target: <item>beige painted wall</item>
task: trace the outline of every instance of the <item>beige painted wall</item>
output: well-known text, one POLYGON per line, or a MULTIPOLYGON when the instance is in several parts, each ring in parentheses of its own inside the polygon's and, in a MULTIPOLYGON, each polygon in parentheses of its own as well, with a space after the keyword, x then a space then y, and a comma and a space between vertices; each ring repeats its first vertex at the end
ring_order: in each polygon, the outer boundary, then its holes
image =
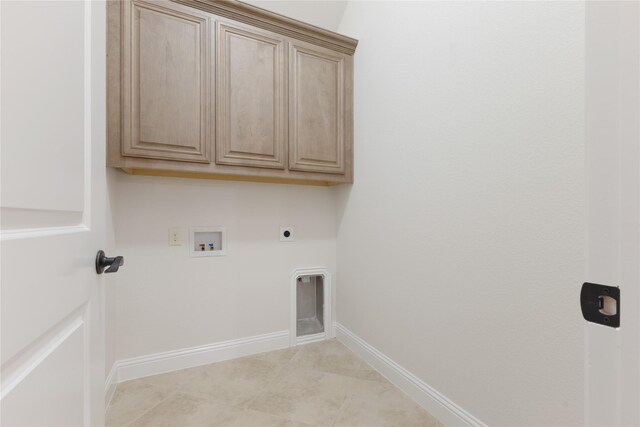
MULTIPOLYGON (((290 271, 295 268, 323 265, 333 272, 335 268, 335 190, 274 184, 252 184, 161 178, 130 177, 113 169, 108 175, 109 205, 107 236, 109 250, 126 256, 126 268, 107 278, 106 299, 107 375, 117 359, 211 343, 225 339, 242 338, 254 334, 288 329, 289 304, 288 283, 290 271), (188 259, 185 254, 186 247, 168 247, 168 226, 217 224, 230 227, 229 243, 233 249, 225 259, 188 259), (296 242, 281 244, 278 240, 279 225, 296 226, 296 242)), ((277 1, 252 0, 248 3, 332 30, 337 28, 347 1, 277 1)))
POLYGON ((574 2, 349 2, 339 31, 360 39, 355 64, 355 184, 340 188, 338 246, 337 321, 487 424, 507 426, 581 425, 583 421, 583 327, 578 301, 584 262, 584 4, 574 2))
POLYGON ((335 274, 335 250, 336 228, 334 191, 330 188, 239 182, 131 176, 118 171, 115 181, 116 200, 114 213, 115 235, 119 254, 126 256, 126 265, 118 275, 116 286, 116 359, 123 359, 289 329, 290 274, 295 268, 325 266, 335 274), (222 226, 227 228, 228 256, 194 258, 189 256, 186 230, 191 226, 222 226), (185 244, 181 246, 168 246, 168 228, 175 226, 185 227, 185 244), (295 242, 279 242, 279 226, 294 226, 295 242))
POLYGON ((341 21, 347 2, 346 0, 247 0, 246 2, 265 9, 323 28, 336 31, 341 21))

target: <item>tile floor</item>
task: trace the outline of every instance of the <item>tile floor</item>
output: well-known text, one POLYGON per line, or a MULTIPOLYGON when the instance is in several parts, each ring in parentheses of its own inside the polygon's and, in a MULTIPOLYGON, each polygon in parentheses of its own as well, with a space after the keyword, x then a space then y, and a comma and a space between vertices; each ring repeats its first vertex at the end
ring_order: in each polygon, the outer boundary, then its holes
POLYGON ((336 340, 329 340, 140 379, 119 384, 107 412, 106 423, 108 427, 117 426, 302 426, 443 426, 434 417, 424 410, 336 340))

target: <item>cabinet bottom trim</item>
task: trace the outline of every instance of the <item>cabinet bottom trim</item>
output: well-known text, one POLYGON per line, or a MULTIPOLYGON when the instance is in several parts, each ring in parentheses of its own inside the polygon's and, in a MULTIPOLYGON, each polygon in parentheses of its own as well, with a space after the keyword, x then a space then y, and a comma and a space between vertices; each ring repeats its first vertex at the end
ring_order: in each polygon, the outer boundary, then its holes
POLYGON ((132 175, 149 176, 157 176, 187 178, 207 179, 251 182, 274 183, 298 185, 319 186, 334 186, 342 183, 337 182, 315 181, 287 178, 252 176, 245 176, 196 172, 167 171, 131 168, 119 168, 125 172, 132 175))

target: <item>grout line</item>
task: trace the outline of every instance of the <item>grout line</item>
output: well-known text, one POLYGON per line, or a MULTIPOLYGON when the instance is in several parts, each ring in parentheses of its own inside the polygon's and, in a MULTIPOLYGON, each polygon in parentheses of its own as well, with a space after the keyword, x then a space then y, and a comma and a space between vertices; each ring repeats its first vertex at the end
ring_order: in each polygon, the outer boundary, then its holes
POLYGON ((269 416, 270 417, 276 418, 283 421, 298 422, 298 421, 284 416, 272 414, 267 412, 255 410, 254 409, 246 408, 245 410, 244 408, 244 413, 248 412, 249 411, 269 416))
MULTIPOLYGON (((246 408, 247 409, 249 409, 252 403, 254 403, 256 399, 262 395, 268 388, 274 382, 275 382, 280 372, 276 372, 271 379, 267 380, 264 386, 262 391, 256 395, 253 399, 247 403, 246 408)), ((286 367, 283 365, 287 365, 291 362, 272 362, 276 365, 280 367, 286 367), (279 366, 282 365, 284 366, 279 366)), ((297 354, 297 349, 294 353, 294 355, 297 354)), ((269 414, 272 415, 276 415, 274 414, 269 414)), ((264 362, 264 359, 260 359, 263 360, 264 362)))
MULTIPOLYGON (((162 400, 143 413, 126 424, 127 427, 131 426, 133 423, 137 421, 145 415, 147 414, 164 402, 166 401, 175 395, 180 392, 177 390, 172 393, 168 395, 165 399, 162 400)), ((156 388, 160 388, 161 387, 153 386, 156 388)))
MULTIPOLYGON (((245 406, 235 405, 225 401, 223 401, 213 397, 207 393, 196 390, 186 388, 189 382, 185 382, 175 387, 176 391, 189 396, 205 400, 209 402, 240 410, 244 410, 247 408, 245 406)), ((239 358, 226 360, 212 363, 206 365, 202 365, 192 368, 187 368, 184 370, 203 368, 214 365, 244 358, 249 356, 245 356, 239 358)), ((158 375, 164 375, 163 373, 158 375)))
POLYGON ((339 409, 336 415, 333 420, 332 424, 330 425, 333 427, 340 417, 340 416, 344 410, 344 409, 347 405, 347 403, 351 400, 351 396, 347 394, 339 409))
POLYGON ((235 405, 225 401, 219 400, 206 394, 202 392, 197 392, 181 390, 179 392, 190 397, 205 400, 211 403, 217 404, 226 407, 231 408, 242 411, 248 409, 244 406, 235 405))
POLYGON ((349 351, 354 358, 365 363, 370 370, 378 374, 382 377, 383 381, 375 379, 362 378, 350 375, 328 371, 317 368, 304 366, 298 364, 294 362, 289 362, 294 366, 300 369, 306 370, 311 372, 331 375, 335 375, 346 378, 375 383, 386 384, 393 385, 388 379, 365 361, 354 353, 349 349, 345 346, 341 344, 349 351))

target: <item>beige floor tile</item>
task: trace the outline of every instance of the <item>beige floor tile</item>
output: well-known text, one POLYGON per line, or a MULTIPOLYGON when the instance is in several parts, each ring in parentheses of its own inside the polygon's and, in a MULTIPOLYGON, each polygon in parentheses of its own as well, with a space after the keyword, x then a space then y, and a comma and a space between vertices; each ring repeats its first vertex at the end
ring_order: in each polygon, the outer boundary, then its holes
POLYGON ((393 387, 389 387, 384 390, 372 393, 364 393, 351 396, 346 400, 335 422, 334 427, 354 427, 413 426, 437 427, 441 425, 438 421, 403 393, 393 387))
POLYGON ((130 427, 169 427, 192 426, 230 426, 243 413, 242 409, 236 408, 216 402, 200 397, 178 392, 162 402, 133 422, 130 427))
POLYGON ((266 390, 262 393, 249 405, 250 409, 269 413, 286 418, 314 425, 321 426, 331 425, 349 392, 344 388, 350 379, 331 374, 291 366, 291 367, 281 372, 269 385, 266 390))
POLYGON ((247 357, 253 358, 270 361, 277 363, 286 363, 290 361, 294 356, 298 350, 298 347, 292 347, 279 350, 269 352, 261 353, 247 357))
POLYGON ((291 363, 304 367, 320 371, 349 376, 357 378, 382 381, 386 381, 382 376, 343 345, 333 338, 332 340, 309 344, 301 346, 292 359, 291 363))
POLYGON ((274 378, 281 369, 281 365, 264 360, 248 358, 242 358, 204 366, 196 375, 186 374, 182 375, 193 380, 181 383, 180 390, 191 394, 196 394, 237 407, 244 407, 257 397, 265 388, 270 380, 274 378))
POLYGON ((335 374, 330 374, 335 376, 340 383, 342 388, 344 389, 347 396, 380 393, 389 388, 394 388, 394 386, 385 379, 382 381, 367 380, 335 374))
POLYGON ((232 426, 245 427, 302 427, 305 425, 298 423, 296 423, 290 420, 265 413, 247 409, 236 419, 232 426))
POLYGON ((168 397, 175 390, 155 386, 144 379, 141 379, 119 383, 112 399, 106 414, 106 425, 110 427, 125 426, 160 402, 168 397))
POLYGON ((251 410, 247 410, 227 405, 201 397, 178 392, 162 402, 132 423, 130 427, 174 427, 187 426, 210 427, 214 426, 225 427, 304 427, 304 424, 294 422, 290 420, 269 414, 251 410))
POLYGON ((189 384, 207 380, 207 365, 175 371, 143 378, 146 383, 163 388, 170 388, 176 390, 181 390, 183 386, 189 384))

